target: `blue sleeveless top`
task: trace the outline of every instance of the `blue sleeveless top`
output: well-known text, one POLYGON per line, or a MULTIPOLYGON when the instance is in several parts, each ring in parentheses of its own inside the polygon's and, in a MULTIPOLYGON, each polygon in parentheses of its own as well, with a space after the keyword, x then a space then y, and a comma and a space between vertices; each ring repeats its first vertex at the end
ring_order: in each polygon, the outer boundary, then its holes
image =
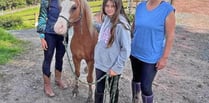
POLYGON ((164 50, 165 34, 165 24, 166 18, 174 9, 169 3, 165 2, 164 1, 155 8, 152 10, 147 10, 146 3, 148 2, 144 1, 137 6, 135 16, 135 25, 134 36, 132 40, 131 49, 131 55, 144 62, 149 63, 156 63, 160 58, 161 57, 164 50))
POLYGON ((57 0, 51 0, 48 7, 47 13, 47 17, 48 19, 47 20, 45 32, 48 33, 52 34, 56 34, 54 30, 54 25, 56 22, 58 18, 60 11, 59 5, 59 1, 57 0))

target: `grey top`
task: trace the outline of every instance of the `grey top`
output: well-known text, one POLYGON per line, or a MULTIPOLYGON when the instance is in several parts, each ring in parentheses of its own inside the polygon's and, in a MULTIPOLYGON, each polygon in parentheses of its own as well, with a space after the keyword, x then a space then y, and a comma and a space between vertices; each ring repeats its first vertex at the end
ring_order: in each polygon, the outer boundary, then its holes
POLYGON ((131 45, 130 26, 125 18, 121 15, 119 17, 120 22, 122 22, 123 23, 118 23, 115 30, 115 38, 113 43, 111 47, 107 48, 108 41, 110 37, 110 30, 112 25, 110 21, 110 19, 107 15, 104 19, 104 22, 102 23, 99 35, 98 42, 95 48, 94 61, 95 59, 95 68, 99 69, 105 72, 108 72, 109 69, 111 69, 118 74, 121 74, 124 68, 125 64, 128 59, 128 58, 130 55, 131 45), (123 24, 125 24, 126 28, 125 28, 123 24))

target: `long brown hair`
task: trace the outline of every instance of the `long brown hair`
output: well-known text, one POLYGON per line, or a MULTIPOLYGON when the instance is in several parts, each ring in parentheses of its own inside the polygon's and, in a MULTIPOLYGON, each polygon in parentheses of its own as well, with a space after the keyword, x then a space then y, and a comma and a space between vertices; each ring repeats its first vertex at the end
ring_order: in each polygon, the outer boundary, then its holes
POLYGON ((110 32, 111 35, 107 45, 107 48, 111 47, 112 43, 113 44, 115 37, 115 29, 118 23, 121 23, 122 23, 123 26, 127 29, 129 29, 121 22, 120 22, 119 17, 119 16, 121 13, 123 17, 124 16, 128 22, 129 23, 130 23, 128 18, 127 17, 126 13, 125 13, 123 5, 122 0, 103 0, 102 9, 102 10, 105 16, 106 15, 108 14, 105 12, 105 6, 108 1, 110 1, 114 3, 115 7, 115 12, 111 18, 111 20, 110 20, 112 24, 112 26, 110 32))

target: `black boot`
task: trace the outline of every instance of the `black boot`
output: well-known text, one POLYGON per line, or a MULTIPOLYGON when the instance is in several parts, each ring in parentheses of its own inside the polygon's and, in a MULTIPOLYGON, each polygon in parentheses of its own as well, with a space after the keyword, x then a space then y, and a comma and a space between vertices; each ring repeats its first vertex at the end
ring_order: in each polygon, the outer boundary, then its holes
POLYGON ((153 95, 149 96, 146 96, 142 94, 142 99, 143 103, 153 103, 153 98, 154 96, 153 95))
POLYGON ((132 80, 132 103, 139 103, 140 99, 141 83, 140 82, 136 83, 138 82, 133 82, 132 80))
POLYGON ((104 94, 102 93, 96 93, 95 91, 95 98, 94 96, 95 100, 94 103, 102 103, 103 102, 103 98, 104 94))

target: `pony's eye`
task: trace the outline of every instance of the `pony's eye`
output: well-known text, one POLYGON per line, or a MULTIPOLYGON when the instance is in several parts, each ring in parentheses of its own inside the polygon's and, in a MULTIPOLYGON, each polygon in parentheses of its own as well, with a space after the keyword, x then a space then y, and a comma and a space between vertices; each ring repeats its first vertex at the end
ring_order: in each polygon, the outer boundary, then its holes
POLYGON ((74 4, 71 8, 71 11, 75 11, 77 8, 74 4))

